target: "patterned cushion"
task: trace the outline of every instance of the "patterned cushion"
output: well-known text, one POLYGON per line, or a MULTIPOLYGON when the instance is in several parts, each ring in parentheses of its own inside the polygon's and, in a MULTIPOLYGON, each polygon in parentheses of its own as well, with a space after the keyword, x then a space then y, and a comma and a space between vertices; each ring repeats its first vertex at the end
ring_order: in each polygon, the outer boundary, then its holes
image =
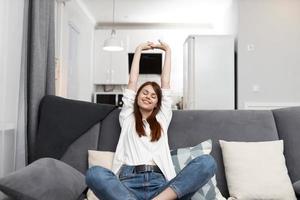
MULTIPOLYGON (((210 154, 210 153, 212 149, 212 142, 211 140, 207 140, 193 147, 181 148, 174 150, 171 151, 171 154, 174 167, 177 174, 193 159, 196 157, 206 154, 210 154)), ((192 200, 225 200, 225 199, 221 194, 219 190, 216 185, 216 180, 215 176, 213 176, 208 183, 198 190, 195 194, 191 199, 192 200)))

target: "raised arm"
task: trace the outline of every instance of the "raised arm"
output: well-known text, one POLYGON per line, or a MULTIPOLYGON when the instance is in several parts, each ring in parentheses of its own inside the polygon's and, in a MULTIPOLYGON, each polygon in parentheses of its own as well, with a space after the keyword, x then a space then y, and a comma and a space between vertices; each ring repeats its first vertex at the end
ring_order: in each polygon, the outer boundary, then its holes
POLYGON ((130 72, 128 85, 128 89, 135 91, 137 90, 137 85, 139 74, 139 65, 141 56, 141 52, 144 50, 148 50, 153 48, 152 47, 153 43, 152 42, 148 42, 146 43, 142 43, 136 47, 135 53, 134 56, 132 63, 130 72))
POLYGON ((171 50, 168 44, 164 42, 160 41, 159 40, 159 44, 155 44, 151 45, 153 48, 157 48, 162 50, 165 51, 165 56, 164 65, 162 70, 161 79, 161 88, 169 89, 170 87, 170 81, 171 63, 171 50))

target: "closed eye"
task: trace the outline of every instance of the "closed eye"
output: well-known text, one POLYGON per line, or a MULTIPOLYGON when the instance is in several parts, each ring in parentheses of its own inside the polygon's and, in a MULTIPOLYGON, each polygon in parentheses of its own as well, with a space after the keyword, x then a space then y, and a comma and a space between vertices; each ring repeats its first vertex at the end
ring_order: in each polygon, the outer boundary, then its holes
POLYGON ((143 94, 146 95, 149 93, 147 91, 143 91, 143 94))
MULTIPOLYGON (((148 95, 150 92, 149 91, 145 89, 144 91, 143 89, 143 95, 148 95)), ((158 96, 154 93, 151 93, 151 98, 156 99, 157 97, 158 96)))

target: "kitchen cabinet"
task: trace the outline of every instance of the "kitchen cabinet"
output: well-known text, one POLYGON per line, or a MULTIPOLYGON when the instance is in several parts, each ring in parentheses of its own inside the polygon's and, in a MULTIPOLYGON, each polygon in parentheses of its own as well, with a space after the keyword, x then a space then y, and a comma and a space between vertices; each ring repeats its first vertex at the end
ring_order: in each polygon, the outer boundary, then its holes
POLYGON ((98 58, 95 61, 94 80, 94 84, 127 84, 128 82, 128 75, 129 77, 128 68, 128 53, 124 51, 120 52, 108 52, 104 51, 101 49, 97 54, 98 58))

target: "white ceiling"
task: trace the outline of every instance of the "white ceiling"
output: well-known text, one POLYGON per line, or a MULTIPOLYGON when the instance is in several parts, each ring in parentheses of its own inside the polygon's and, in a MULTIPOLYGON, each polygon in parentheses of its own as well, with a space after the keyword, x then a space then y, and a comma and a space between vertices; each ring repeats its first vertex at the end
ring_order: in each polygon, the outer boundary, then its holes
MULTIPOLYGON (((222 17, 222 13, 226 13, 231 8, 233 3, 235 0, 115 0, 115 22, 118 23, 191 23, 208 24, 217 19, 216 16, 222 17)), ((84 6, 96 23, 112 23, 113 19, 113 0, 77 0, 84 6)))

